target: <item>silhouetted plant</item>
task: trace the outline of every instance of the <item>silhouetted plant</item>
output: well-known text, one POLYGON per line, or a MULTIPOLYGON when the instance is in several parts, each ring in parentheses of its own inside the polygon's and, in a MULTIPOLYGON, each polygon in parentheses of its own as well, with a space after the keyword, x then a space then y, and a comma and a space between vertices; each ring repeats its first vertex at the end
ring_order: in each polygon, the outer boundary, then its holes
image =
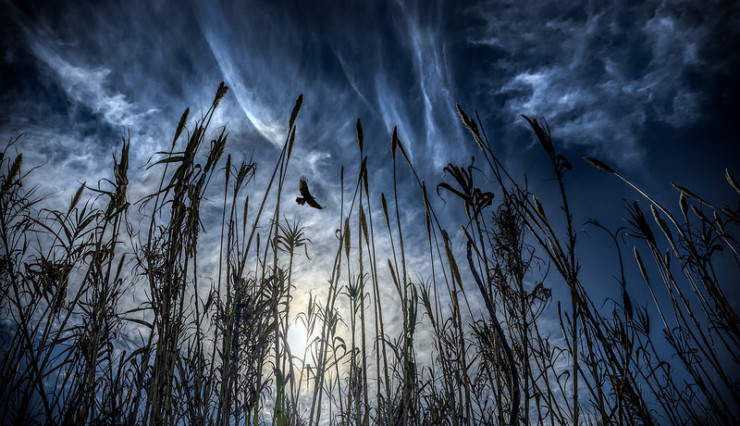
MULTIPOLYGON (((322 215, 337 213, 335 250, 326 270, 316 270, 317 256, 310 252, 312 229, 284 216, 283 191, 294 190, 290 166, 302 96, 297 99, 290 116, 284 142, 263 186, 255 189, 257 163, 233 161, 228 151, 226 129, 211 129, 214 112, 228 89, 222 82, 210 106, 197 122, 189 123, 189 108, 181 116, 168 149, 157 153, 147 170, 160 178, 155 191, 139 200, 128 200, 129 136, 113 159, 113 175, 94 186, 83 185, 59 209, 24 184, 29 178, 15 138, 0 153, 0 400, 0 423, 176 424, 458 424, 636 424, 731 423, 739 418, 740 391, 735 372, 740 362, 740 320, 725 292, 740 267, 737 233, 740 207, 716 206, 678 184, 677 213, 657 202, 616 170, 593 158, 586 161, 632 186, 646 201, 628 203, 628 225, 612 232, 594 220, 588 225, 606 231, 614 250, 619 294, 605 301, 594 300, 580 271, 578 239, 566 185, 572 165, 558 150, 547 122, 525 117, 551 165, 559 197, 558 206, 546 206, 527 188, 526 179, 515 179, 496 156, 477 116, 473 120, 458 105, 457 112, 481 152, 466 166, 447 164, 435 192, 449 205, 462 207, 464 224, 440 217, 395 128, 390 136, 393 179, 392 195, 373 188, 361 121, 355 122, 359 154, 356 179, 345 180, 344 166, 339 173, 339 206, 326 199, 322 215), (297 283, 302 277, 301 261, 325 278, 303 308, 297 307, 297 283), (220 226, 203 220, 203 203, 222 195, 220 226), (402 167, 414 177, 419 191, 410 195, 398 184, 402 167), (306 327, 305 348, 290 347, 289 328, 306 327), (420 226, 408 225, 406 212, 424 209, 423 239, 420 226), (640 302, 629 289, 643 284, 652 296, 651 306, 640 302), (204 246, 200 233, 218 228, 218 247, 204 246), (565 284, 570 300, 554 300, 552 288, 565 284), (633 284, 629 251, 643 282, 633 284), (130 292, 143 301, 132 308, 122 296, 130 292), (422 271, 409 259, 426 258, 422 271), (418 205, 407 204, 415 194, 418 205)), ((727 183, 740 194, 738 181, 726 171, 727 183)), ((302 197, 314 199, 305 185, 299 186, 302 197)))

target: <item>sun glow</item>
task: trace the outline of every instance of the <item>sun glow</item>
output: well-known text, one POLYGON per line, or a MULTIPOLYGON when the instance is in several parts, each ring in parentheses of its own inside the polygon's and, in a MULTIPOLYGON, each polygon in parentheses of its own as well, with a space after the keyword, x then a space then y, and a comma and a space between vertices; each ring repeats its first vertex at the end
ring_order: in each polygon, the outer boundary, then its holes
POLYGON ((308 330, 303 323, 296 321, 289 327, 287 335, 287 340, 293 360, 293 364, 297 367, 301 367, 307 364, 314 364, 312 349, 315 349, 311 343, 317 336, 315 331, 309 336, 308 330))

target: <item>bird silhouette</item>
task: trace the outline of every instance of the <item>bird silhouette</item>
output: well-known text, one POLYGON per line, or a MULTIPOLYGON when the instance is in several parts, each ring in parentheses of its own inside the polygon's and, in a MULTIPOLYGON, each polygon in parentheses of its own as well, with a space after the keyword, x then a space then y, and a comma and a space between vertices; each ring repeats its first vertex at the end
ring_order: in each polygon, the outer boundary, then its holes
POLYGON ((307 182, 305 177, 302 177, 299 182, 299 191, 302 197, 296 198, 296 202, 300 205, 307 204, 312 207, 318 209, 323 209, 323 207, 315 201, 315 199, 310 192, 308 186, 307 182))

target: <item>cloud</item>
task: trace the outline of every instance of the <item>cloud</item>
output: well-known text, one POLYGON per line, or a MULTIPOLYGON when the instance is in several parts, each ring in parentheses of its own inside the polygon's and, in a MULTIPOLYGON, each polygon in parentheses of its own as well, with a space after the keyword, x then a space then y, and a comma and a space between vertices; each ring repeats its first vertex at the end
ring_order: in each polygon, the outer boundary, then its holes
POLYGON ((279 122, 273 111, 263 105, 253 89, 246 84, 247 79, 243 79, 231 53, 227 49, 222 47, 225 43, 221 39, 219 33, 211 27, 201 26, 204 35, 224 77, 231 87, 232 92, 236 98, 240 107, 249 123, 253 127, 267 140, 271 142, 277 147, 281 147, 287 132, 286 126, 279 122))
POLYGON ((711 30, 711 23, 696 24, 667 4, 655 2, 637 5, 615 4, 593 4, 585 7, 579 2, 560 2, 557 7, 542 3, 521 9, 512 5, 481 6, 475 10, 484 16, 485 28, 468 39, 471 43, 486 47, 495 59, 491 70, 499 75, 502 83, 488 94, 503 97, 508 122, 514 121, 519 114, 546 117, 565 144, 582 145, 623 165, 633 164, 643 157, 645 129, 648 122, 661 122, 676 127, 689 125, 701 117, 701 88, 687 76, 694 68, 705 65, 698 51, 711 30))
POLYGON ((449 145, 441 142, 460 138, 460 129, 454 103, 454 89, 448 72, 443 43, 439 38, 434 28, 421 28, 413 21, 410 26, 410 35, 415 53, 414 58, 423 102, 425 135, 424 140, 425 149, 430 153, 431 159, 435 168, 439 169, 447 163, 447 158, 450 154, 449 145))
POLYGON ((107 80, 111 70, 102 66, 94 67, 74 64, 65 59, 46 43, 36 39, 32 39, 31 48, 38 59, 47 66, 49 70, 53 73, 69 98, 86 106, 96 113, 100 113, 107 123, 115 126, 134 127, 140 123, 145 113, 136 112, 135 106, 127 100, 125 95, 111 92, 107 87, 107 80))

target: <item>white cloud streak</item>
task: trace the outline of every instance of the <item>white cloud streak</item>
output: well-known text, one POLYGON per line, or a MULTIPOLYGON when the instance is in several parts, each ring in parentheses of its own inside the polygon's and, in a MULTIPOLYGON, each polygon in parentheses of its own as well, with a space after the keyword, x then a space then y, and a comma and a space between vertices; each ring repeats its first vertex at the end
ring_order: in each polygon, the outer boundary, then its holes
POLYGON ((39 40, 33 40, 31 46, 38 59, 47 66, 50 71, 57 77, 60 85, 70 99, 81 104, 102 115, 107 123, 115 126, 136 127, 146 113, 137 113, 134 104, 128 101, 125 95, 109 90, 106 83, 111 70, 103 66, 93 67, 75 64, 67 60, 46 43, 39 40))

